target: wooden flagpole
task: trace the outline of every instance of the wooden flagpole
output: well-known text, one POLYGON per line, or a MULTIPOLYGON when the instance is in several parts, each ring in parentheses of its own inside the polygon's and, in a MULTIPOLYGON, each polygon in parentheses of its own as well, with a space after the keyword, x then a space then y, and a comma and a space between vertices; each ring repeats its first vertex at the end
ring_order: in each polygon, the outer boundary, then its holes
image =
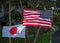
MULTIPOLYGON (((51 27, 50 32, 50 43, 52 43, 52 31, 53 27, 51 27)), ((51 20, 51 25, 53 21, 53 10, 55 9, 52 9, 52 13, 51 20)))
MULTIPOLYGON (((11 0, 9 0, 9 26, 11 26, 11 10, 10 12, 11 6, 11 0)), ((9 43, 11 43, 11 38, 9 38, 9 43)))

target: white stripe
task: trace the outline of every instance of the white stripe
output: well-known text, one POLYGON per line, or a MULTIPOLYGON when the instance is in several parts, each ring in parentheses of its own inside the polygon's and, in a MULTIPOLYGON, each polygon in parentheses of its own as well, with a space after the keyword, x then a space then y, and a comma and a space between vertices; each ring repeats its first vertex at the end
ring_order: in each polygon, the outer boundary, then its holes
POLYGON ((43 18, 45 19, 41 18, 40 19, 40 20, 44 20, 51 21, 51 19, 47 19, 43 18))
POLYGON ((28 16, 39 16, 41 15, 37 15, 31 14, 33 15, 25 15, 28 16))
POLYGON ((29 14, 40 14, 40 12, 28 12, 30 13, 26 13, 29 14))
POLYGON ((31 13, 35 12, 39 12, 38 11, 26 10, 23 11, 25 12, 29 13, 27 12, 33 12, 31 13))
POLYGON ((32 13, 37 11, 23 11, 28 13, 31 12, 32 12, 32 13))
POLYGON ((24 17, 26 14, 26 16, 31 15, 41 15, 37 13, 38 14, 34 13, 36 14, 32 13, 24 13, 24 17))

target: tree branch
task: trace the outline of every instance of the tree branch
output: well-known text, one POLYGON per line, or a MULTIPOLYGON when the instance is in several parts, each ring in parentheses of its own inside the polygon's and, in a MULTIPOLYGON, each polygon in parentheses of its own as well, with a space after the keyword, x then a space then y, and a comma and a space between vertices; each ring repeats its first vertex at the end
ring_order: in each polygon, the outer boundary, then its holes
POLYGON ((36 43, 36 42, 38 38, 39 32, 41 28, 40 26, 37 31, 35 36, 34 43, 36 43))

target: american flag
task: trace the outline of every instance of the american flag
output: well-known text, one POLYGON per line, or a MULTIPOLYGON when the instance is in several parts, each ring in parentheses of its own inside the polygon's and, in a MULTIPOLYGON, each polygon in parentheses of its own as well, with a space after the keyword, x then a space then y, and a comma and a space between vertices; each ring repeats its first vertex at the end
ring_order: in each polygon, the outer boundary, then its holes
POLYGON ((23 25, 28 26, 40 26, 46 28, 50 28, 51 26, 51 19, 50 18, 52 14, 52 11, 50 10, 34 10, 28 9, 24 9, 24 14, 23 25))

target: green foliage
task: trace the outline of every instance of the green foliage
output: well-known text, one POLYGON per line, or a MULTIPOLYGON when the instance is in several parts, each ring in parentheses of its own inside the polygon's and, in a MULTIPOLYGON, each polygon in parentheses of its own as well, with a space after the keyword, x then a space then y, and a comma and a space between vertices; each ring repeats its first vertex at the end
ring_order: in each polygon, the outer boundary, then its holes
POLYGON ((38 38, 37 43, 50 43, 50 32, 47 32, 43 34, 40 33, 38 38))

